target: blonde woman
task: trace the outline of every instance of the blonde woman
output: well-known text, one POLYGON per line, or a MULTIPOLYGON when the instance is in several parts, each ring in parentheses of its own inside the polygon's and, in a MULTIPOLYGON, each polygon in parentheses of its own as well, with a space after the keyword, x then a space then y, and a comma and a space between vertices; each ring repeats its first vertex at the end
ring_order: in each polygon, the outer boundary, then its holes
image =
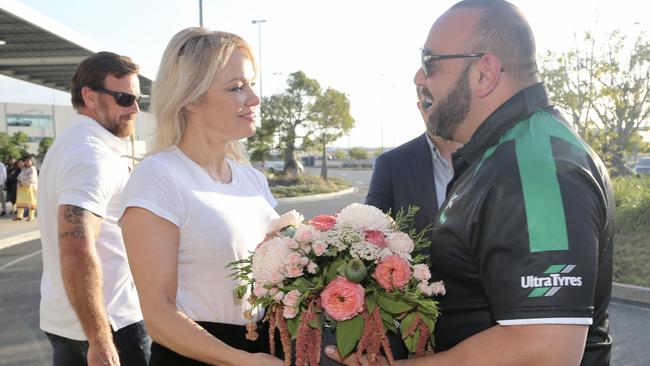
POLYGON ((233 34, 209 31, 203 28, 188 28, 175 35, 166 48, 152 93, 152 108, 158 125, 154 152, 137 166, 124 192, 123 202, 124 212, 120 222, 147 329, 154 341, 150 365, 282 365, 280 360, 264 353, 268 348, 268 331, 262 331, 257 341, 246 340, 244 311, 250 310, 254 319, 260 320, 264 313, 259 309, 250 309, 248 302, 237 300, 233 291, 238 284, 225 267, 229 262, 243 258, 263 240, 270 221, 277 216, 273 208, 276 203, 269 190, 267 180, 245 160, 239 140, 255 133, 254 118, 260 100, 253 90, 256 69, 251 49, 244 40, 233 34))
POLYGON ((24 210, 28 209, 28 216, 27 221, 30 221, 34 219, 36 211, 37 197, 38 175, 36 167, 34 167, 31 157, 27 157, 23 159, 22 158, 23 166, 17 178, 18 183, 17 190, 16 204, 17 212, 14 220, 18 221, 22 220, 24 214, 24 210))

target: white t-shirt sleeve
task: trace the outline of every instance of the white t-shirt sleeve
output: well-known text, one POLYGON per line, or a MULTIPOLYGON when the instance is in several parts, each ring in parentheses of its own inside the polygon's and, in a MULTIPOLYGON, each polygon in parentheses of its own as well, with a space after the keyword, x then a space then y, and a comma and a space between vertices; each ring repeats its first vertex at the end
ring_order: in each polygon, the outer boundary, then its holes
POLYGON ((267 178, 264 174, 256 169, 251 168, 254 172, 256 178, 261 192, 264 197, 271 207, 275 208, 277 205, 277 201, 273 196, 270 190, 267 178))
POLYGON ((143 208, 168 221, 179 227, 181 226, 184 211, 183 202, 180 195, 179 188, 168 169, 160 162, 156 159, 149 158, 144 160, 137 165, 130 178, 123 193, 120 214, 120 218, 128 207, 138 207, 143 208))
POLYGON ((59 180, 58 205, 73 205, 89 211, 103 218, 106 217, 106 211, 110 200, 117 188, 117 184, 114 178, 113 166, 109 160, 102 159, 95 156, 91 156, 76 161, 61 173, 59 180))

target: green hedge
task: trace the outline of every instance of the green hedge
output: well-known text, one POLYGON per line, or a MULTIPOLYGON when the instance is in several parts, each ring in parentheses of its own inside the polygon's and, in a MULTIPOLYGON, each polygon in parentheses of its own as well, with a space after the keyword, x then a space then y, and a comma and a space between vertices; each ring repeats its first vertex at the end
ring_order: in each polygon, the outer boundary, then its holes
POLYGON ((289 179, 279 176, 281 177, 269 177, 269 183, 271 190, 275 198, 301 196, 319 194, 337 192, 352 186, 349 182, 335 177, 330 178, 326 181, 317 176, 304 176, 294 179, 289 179))
POLYGON ((618 177, 613 180, 617 208, 616 217, 616 230, 614 248, 614 281, 629 284, 650 287, 650 176, 643 177, 618 177))

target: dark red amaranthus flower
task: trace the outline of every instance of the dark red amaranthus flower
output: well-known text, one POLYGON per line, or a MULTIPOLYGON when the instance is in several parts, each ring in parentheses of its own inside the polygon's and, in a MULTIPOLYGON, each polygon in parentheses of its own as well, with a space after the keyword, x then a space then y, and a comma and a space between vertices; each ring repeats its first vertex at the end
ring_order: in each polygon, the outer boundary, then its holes
POLYGON ((390 346, 378 307, 377 306, 371 314, 368 313, 366 308, 361 314, 365 324, 362 336, 357 346, 356 358, 358 364, 361 364, 360 357, 365 353, 370 364, 378 364, 382 346, 388 362, 391 366, 395 364, 390 346))
POLYGON ((310 304, 307 311, 302 316, 298 331, 296 347, 296 366, 318 366, 320 362, 321 350, 322 333, 320 329, 313 328, 309 323, 313 320, 316 320, 320 316, 315 313, 314 308, 316 307, 320 307, 320 299, 316 298, 310 304))
POLYGON ((268 315, 269 325, 269 341, 271 354, 275 356, 275 329, 278 329, 280 333, 281 342, 284 354, 284 366, 290 366, 291 362, 291 339, 285 318, 284 319, 282 308, 281 306, 274 306, 268 315))

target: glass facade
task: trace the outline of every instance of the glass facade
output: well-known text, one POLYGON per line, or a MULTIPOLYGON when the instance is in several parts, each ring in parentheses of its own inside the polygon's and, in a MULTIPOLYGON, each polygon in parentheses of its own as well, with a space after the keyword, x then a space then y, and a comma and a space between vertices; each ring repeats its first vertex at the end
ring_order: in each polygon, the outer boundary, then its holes
POLYGON ((19 126, 41 128, 54 128, 54 121, 52 115, 34 114, 6 114, 6 121, 8 126, 19 126))

